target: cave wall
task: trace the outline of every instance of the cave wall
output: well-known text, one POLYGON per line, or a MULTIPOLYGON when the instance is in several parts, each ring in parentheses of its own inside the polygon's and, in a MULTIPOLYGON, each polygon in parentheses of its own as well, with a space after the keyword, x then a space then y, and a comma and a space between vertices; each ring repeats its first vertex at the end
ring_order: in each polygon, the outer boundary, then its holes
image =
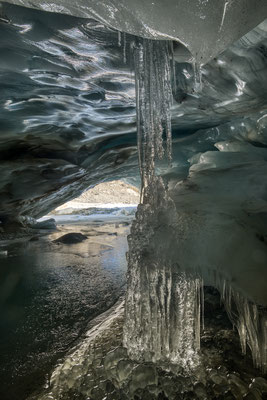
MULTIPOLYGON (((0 25, 0 106, 0 215, 2 221, 22 215, 27 215, 37 218, 81 193, 85 189, 102 181, 120 178, 130 179, 132 183, 139 184, 136 148, 134 76, 131 55, 131 47, 136 39, 130 35, 124 36, 96 21, 30 9, 2 3, 0 25)), ((196 92, 194 84, 194 72, 192 66, 185 62, 175 64, 175 87, 172 111, 173 137, 173 162, 171 168, 160 162, 157 169, 163 174, 166 180, 178 181, 187 177, 191 161, 206 151, 218 152, 217 142, 234 140, 246 147, 248 153, 257 153, 267 146, 266 131, 267 29, 267 23, 263 22, 202 68, 202 91, 196 92)))

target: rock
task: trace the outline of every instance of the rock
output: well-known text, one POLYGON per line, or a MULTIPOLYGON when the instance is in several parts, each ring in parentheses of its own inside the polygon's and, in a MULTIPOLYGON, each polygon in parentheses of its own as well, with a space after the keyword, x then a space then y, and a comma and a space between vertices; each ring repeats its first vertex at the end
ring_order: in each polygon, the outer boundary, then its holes
POLYGON ((34 236, 29 239, 30 242, 34 242, 39 240, 39 237, 38 236, 34 236))
POLYGON ((73 232, 71 233, 66 234, 55 240, 54 241, 55 243, 72 244, 80 243, 88 238, 84 235, 80 233, 73 232))
POLYGON ((43 221, 37 222, 35 224, 31 226, 34 229, 56 229, 56 223, 55 219, 51 218, 43 221))

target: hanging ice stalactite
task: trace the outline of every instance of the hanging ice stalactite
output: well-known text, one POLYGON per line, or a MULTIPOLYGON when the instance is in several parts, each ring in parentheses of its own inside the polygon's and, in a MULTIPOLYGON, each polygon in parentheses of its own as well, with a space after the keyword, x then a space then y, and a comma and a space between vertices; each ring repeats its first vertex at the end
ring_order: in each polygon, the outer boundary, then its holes
POLYGON ((127 60, 126 49, 127 43, 126 38, 126 34, 124 31, 122 35, 123 41, 122 39, 123 53, 123 63, 126 64, 127 60))
POLYGON ((122 32, 118 31, 118 47, 121 47, 121 33, 122 32))
POLYGON ((171 119, 170 110, 172 103, 171 70, 171 66, 169 50, 169 42, 144 39, 138 39, 134 51, 135 74, 136 80, 137 125, 139 159, 139 163, 142 182, 142 188, 148 185, 151 179, 153 179, 155 170, 155 158, 162 159, 164 154, 163 141, 163 133, 165 128, 167 147, 167 158, 171 161, 172 146, 171 127, 171 119))
POLYGON ((194 91, 197 93, 202 91, 202 73, 200 64, 199 64, 196 62, 195 61, 192 65, 193 69, 194 83, 194 91))
POLYGON ((245 298, 238 292, 234 290, 224 281, 221 293, 222 299, 229 317, 233 324, 237 329, 239 334, 242 352, 246 354, 247 345, 250 347, 253 361, 255 366, 262 369, 266 374, 267 370, 267 315, 265 309, 263 313, 258 306, 245 298))

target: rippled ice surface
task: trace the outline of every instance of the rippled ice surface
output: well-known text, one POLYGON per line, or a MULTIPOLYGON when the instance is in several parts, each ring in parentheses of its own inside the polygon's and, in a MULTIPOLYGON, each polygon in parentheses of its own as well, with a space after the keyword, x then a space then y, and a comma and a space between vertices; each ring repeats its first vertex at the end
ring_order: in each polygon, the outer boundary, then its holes
POLYGON ((0 360, 0 400, 22 400, 43 383, 45 373, 49 372, 53 364, 63 355, 86 328, 89 320, 111 307, 124 292, 126 264, 125 254, 127 243, 128 224, 103 223, 89 226, 78 221, 79 225, 62 225, 57 232, 39 238, 39 240, 8 243, 1 247, 0 258, 0 360), (69 245, 55 243, 52 241, 68 232, 81 232, 89 238, 81 243, 69 245))
MULTIPOLYGON (((0 86, 0 121, 0 154, 2 158, 0 178, 0 212, 13 214, 14 204, 22 214, 38 217, 55 208, 63 202, 75 197, 87 187, 108 179, 127 178, 136 181, 138 175, 136 145, 136 119, 134 77, 131 67, 132 59, 130 50, 136 39, 127 35, 125 40, 118 33, 94 21, 13 6, 3 3, 0 18, 0 86)), ((182 179, 187 176, 189 165, 188 159, 193 159, 199 152, 214 151, 214 144, 226 140, 237 140, 251 144, 249 151, 256 150, 254 144, 266 145, 266 87, 267 79, 266 68, 267 24, 263 23, 202 68, 203 91, 196 94, 194 87, 194 73, 191 65, 187 63, 176 63, 174 103, 172 108, 173 146, 173 169, 169 172, 182 179), (212 130, 193 134, 196 130, 217 127, 212 130)))

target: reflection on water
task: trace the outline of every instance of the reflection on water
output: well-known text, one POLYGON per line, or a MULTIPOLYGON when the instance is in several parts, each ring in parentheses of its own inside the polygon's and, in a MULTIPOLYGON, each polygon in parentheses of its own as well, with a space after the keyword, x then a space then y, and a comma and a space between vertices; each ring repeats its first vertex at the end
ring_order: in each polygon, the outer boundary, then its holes
POLYGON ((87 326, 89 320, 110 307, 124 291, 126 264, 125 253, 127 249, 127 242, 128 226, 107 224, 99 226, 89 227, 85 225, 77 226, 73 225, 61 227, 60 231, 34 241, 13 242, 1 248, 0 259, 0 349, 1 356, 0 363, 0 400, 22 400, 44 381, 44 373, 48 373, 51 367, 66 351, 73 342, 87 326), (66 233, 76 231, 87 235, 88 239, 81 243, 69 245, 53 243, 55 239, 66 233))

